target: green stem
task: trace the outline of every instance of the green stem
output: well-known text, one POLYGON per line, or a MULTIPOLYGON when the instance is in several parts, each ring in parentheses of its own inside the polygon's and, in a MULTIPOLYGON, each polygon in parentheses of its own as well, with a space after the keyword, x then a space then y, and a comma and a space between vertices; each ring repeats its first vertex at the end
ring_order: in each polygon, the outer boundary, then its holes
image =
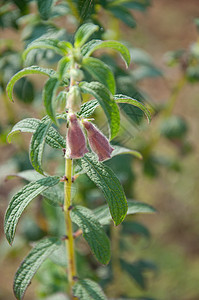
POLYGON ((67 236, 66 243, 67 254, 68 262, 68 278, 70 290, 70 297, 72 300, 77 298, 73 296, 72 289, 76 279, 76 267, 75 258, 74 243, 73 232, 72 223, 70 215, 71 207, 72 203, 71 198, 72 175, 72 169, 73 163, 72 159, 68 158, 65 158, 65 173, 66 179, 64 185, 64 193, 65 197, 64 202, 64 211, 66 227, 67 236))

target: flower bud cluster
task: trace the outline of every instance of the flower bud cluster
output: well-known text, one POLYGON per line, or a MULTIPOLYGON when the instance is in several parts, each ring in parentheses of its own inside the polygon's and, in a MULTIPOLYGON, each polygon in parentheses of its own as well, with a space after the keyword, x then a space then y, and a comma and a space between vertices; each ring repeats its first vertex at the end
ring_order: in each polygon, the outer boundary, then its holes
MULTIPOLYGON (((86 144, 86 139, 80 123, 80 122, 77 117, 74 113, 70 113, 69 116, 69 124, 67 134, 67 142, 68 154, 70 158, 80 158, 84 156, 88 151, 86 144)), ((89 121, 84 119, 82 122, 84 129, 86 130, 89 144, 92 151, 96 153, 99 159, 99 161, 103 161, 110 158, 111 156, 112 151, 114 150, 109 143, 108 139, 90 122, 89 121)))

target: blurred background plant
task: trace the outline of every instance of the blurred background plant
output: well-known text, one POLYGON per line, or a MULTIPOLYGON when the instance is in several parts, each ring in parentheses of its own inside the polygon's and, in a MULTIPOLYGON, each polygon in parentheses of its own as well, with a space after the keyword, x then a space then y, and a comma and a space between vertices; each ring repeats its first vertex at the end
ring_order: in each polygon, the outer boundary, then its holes
MULTIPOLYGON (((136 295, 140 299, 168 299, 197 300, 199 295, 199 289, 197 284, 199 259, 198 255, 199 243, 198 237, 197 206, 198 191, 197 148, 199 106, 197 101, 199 73, 199 48, 197 30, 199 26, 197 1, 182 1, 180 5, 171 1, 123 0, 107 1, 109 0, 43 1, 14 0, 1 2, 0 15, 1 36, 0 51, 0 79, 1 115, 0 128, 1 162, 0 174, 1 182, 1 221, 9 198, 20 181, 16 179, 4 182, 4 176, 31 168, 28 158, 28 136, 15 135, 12 146, 7 144, 6 137, 14 123, 24 117, 42 117, 44 112, 41 103, 41 88, 44 78, 35 79, 31 77, 21 79, 15 87, 15 105, 9 102, 5 92, 6 85, 12 75, 22 68, 23 62, 21 55, 23 48, 39 37, 52 37, 72 41, 74 31, 82 23, 89 20, 102 28, 93 36, 96 38, 120 40, 130 48, 133 63, 127 72, 116 55, 109 52, 107 56, 98 53, 101 59, 109 65, 114 72, 117 85, 117 93, 126 94, 148 104, 153 116, 152 126, 147 126, 140 111, 123 104, 121 105, 122 117, 121 133, 115 142, 138 151, 143 155, 142 161, 128 154, 121 159, 116 157, 107 162, 116 173, 123 184, 127 196, 155 206, 159 211, 158 215, 130 216, 115 230, 107 225, 107 231, 111 239, 113 252, 112 263, 107 267, 100 267, 90 255, 86 246, 78 239, 82 251, 78 254, 79 271, 82 275, 87 274, 99 280, 110 297, 132 297, 136 295), (149 227, 153 236, 151 241, 149 227)), ((27 252, 30 244, 50 232, 62 230, 62 223, 57 224, 57 215, 60 211, 38 198, 37 204, 32 206, 33 211, 27 211, 21 224, 15 244, 12 248, 8 247, 1 230, 1 267, 5 274, 1 281, 0 299, 15 299, 10 289, 14 272, 20 260, 27 252)), ((58 292, 56 299, 63 299, 59 291, 64 291, 65 273, 62 267, 58 267, 51 261, 57 261, 56 257, 52 257, 41 268, 32 288, 27 292, 26 299, 47 298, 58 292)), ((77 183, 79 201, 87 201, 92 208, 104 200, 88 178, 83 176, 77 183)), ((59 57, 50 50, 34 50, 33 59, 27 61, 27 65, 38 63, 43 66, 54 66, 59 57)), ((62 168, 53 152, 46 149, 49 170, 62 168)), ((97 108, 95 115, 99 127, 104 127, 100 112, 97 108)), ((65 266, 65 261, 60 259, 63 256, 59 253, 60 265, 65 266)))

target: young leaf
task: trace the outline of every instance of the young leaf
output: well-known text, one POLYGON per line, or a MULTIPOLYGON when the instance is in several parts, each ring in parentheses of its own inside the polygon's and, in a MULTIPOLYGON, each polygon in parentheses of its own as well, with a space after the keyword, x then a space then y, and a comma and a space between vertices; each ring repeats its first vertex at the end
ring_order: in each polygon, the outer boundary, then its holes
POLYGON ((111 155, 112 157, 123 154, 130 154, 138 158, 138 159, 142 159, 142 154, 135 150, 133 150, 123 147, 116 145, 112 145, 112 146, 114 149, 111 155))
MULTIPOLYGON (((134 214, 139 213, 155 213, 156 211, 152 206, 148 205, 148 204, 133 200, 129 200, 127 201, 128 205, 128 209, 126 215, 134 214)), ((107 205, 103 205, 98 208, 95 209, 94 212, 97 218, 102 225, 106 225, 110 223, 111 219, 111 216, 108 208, 107 205)))
POLYGON ((127 206, 127 201, 122 187, 118 179, 111 169, 107 166, 99 162, 95 156, 91 154, 86 154, 81 160, 83 170, 85 171, 88 176, 103 192, 109 207, 112 218, 116 225, 118 225, 122 222, 126 215, 128 207, 127 206))
POLYGON ((91 248, 91 249, 93 253, 96 257, 99 262, 103 264, 107 264, 109 262, 110 258, 110 244, 109 240, 102 227, 98 220, 96 218, 92 211, 85 207, 81 206, 76 206, 71 212, 71 217, 73 222, 81 228, 83 232, 83 236, 86 240, 91 248))
POLYGON ((67 70, 69 69, 71 64, 71 60, 69 59, 70 58, 66 56, 64 57, 59 61, 57 71, 59 75, 59 79, 62 80, 66 79, 64 78, 66 75, 67 70))
POLYGON ((59 183, 60 179, 59 177, 55 176, 51 177, 46 177, 42 179, 30 183, 24 187, 16 194, 15 195, 10 202, 6 212, 4 224, 4 229, 6 237, 9 243, 12 244, 14 237, 18 221, 22 213, 27 206, 30 202, 32 200, 37 196, 50 187, 51 187, 59 183))
POLYGON ((120 119, 119 110, 116 104, 107 88, 102 84, 98 82, 92 82, 88 83, 83 81, 80 85, 81 90, 83 93, 87 93, 92 95, 95 97, 102 107, 107 117, 109 123, 111 135, 111 139, 113 139, 117 134, 119 130, 120 124, 120 119))
POLYGON ((59 82, 57 78, 53 77, 55 78, 50 78, 46 83, 43 90, 43 94, 42 96, 44 103, 45 108, 48 115, 55 124, 57 123, 56 120, 56 110, 55 112, 56 106, 56 92, 59 86, 59 82))
POLYGON ((55 75, 56 73, 55 71, 51 69, 47 69, 36 66, 32 66, 23 69, 15 74, 8 83, 7 86, 6 90, 9 98, 13 101, 12 93, 14 85, 19 79, 27 75, 35 74, 39 74, 46 75, 49 77, 51 77, 55 75))
POLYGON ((106 86, 110 91, 113 95, 114 94, 116 89, 114 76, 110 68, 103 62, 96 58, 90 57, 87 58, 84 58, 82 63, 82 67, 86 70, 92 75, 94 79, 100 82, 106 86))
MULTIPOLYGON (((27 132, 34 133, 41 122, 39 119, 31 118, 27 118, 20 121, 16 124, 13 127, 10 133, 8 134, 7 139, 9 143, 11 142, 11 138, 15 133, 20 132, 27 132)), ((53 148, 65 148, 65 140, 54 127, 51 126, 48 130, 47 132, 46 139, 46 143, 53 148)))
POLYGON ((114 95, 114 98, 117 103, 126 103, 134 106, 137 107, 143 111, 146 116, 148 120, 149 123, 151 120, 151 115, 147 108, 140 102, 137 100, 132 98, 125 95, 117 94, 119 95, 114 95))
POLYGON ((51 121, 45 122, 47 121, 42 121, 38 126, 32 137, 30 145, 30 160, 35 170, 40 173, 43 174, 42 165, 42 159, 45 142, 47 132, 51 124, 51 121))
POLYGON ((48 256, 59 248, 61 243, 58 239, 54 238, 47 238, 38 242, 36 245, 30 252, 24 260, 18 269, 15 275, 13 288, 16 298, 20 300, 22 299, 27 288, 31 282, 32 279, 34 275, 38 269, 48 256))
POLYGON ((130 55, 128 48, 121 43, 116 41, 109 41, 95 40, 91 40, 91 41, 87 43, 83 46, 81 50, 82 54, 84 57, 88 57, 95 51, 102 48, 109 48, 118 51, 121 55, 127 67, 129 66, 131 58, 130 55))
POLYGON ((47 20, 49 18, 51 11, 51 7, 53 3, 53 0, 47 0, 49 1, 43 0, 37 0, 38 9, 42 19, 45 20, 47 20))
POLYGON ((84 280, 79 280, 73 287, 73 292, 74 296, 81 300, 107 300, 107 299, 102 290, 100 286, 95 282, 89 279, 82 279, 84 280))
POLYGON ((38 38, 40 39, 35 40, 27 46, 27 47, 23 53, 23 60, 25 60, 29 52, 34 49, 48 49, 53 50, 58 54, 62 56, 68 54, 69 48, 68 48, 59 41, 60 40, 47 38, 46 39, 42 39, 38 38))
POLYGON ((80 47, 84 44, 95 31, 99 30, 99 26, 95 25, 91 23, 86 23, 81 26, 80 26, 75 35, 75 42, 74 44, 75 48, 80 47))
POLYGON ((84 118, 86 118, 93 114, 94 110, 95 112, 96 107, 100 106, 99 105, 99 102, 96 100, 91 100, 87 102, 82 104, 81 107, 81 111, 80 109, 79 115, 84 118))

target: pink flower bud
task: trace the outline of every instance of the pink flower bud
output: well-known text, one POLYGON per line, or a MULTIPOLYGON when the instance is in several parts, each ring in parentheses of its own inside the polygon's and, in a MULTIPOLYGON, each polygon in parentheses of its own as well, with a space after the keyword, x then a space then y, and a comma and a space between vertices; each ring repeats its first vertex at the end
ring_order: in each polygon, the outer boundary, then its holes
POLYGON ((87 131, 88 138, 91 149, 98 155, 99 161, 103 161, 111 157, 111 154, 114 149, 115 148, 112 148, 107 138, 91 123, 86 120, 84 120, 82 121, 84 126, 87 131))
POLYGON ((75 114, 69 114, 69 127, 67 133, 67 147, 69 151, 69 157, 72 158, 79 158, 83 157, 85 153, 89 152, 86 146, 86 142, 84 134, 79 122, 75 114))

